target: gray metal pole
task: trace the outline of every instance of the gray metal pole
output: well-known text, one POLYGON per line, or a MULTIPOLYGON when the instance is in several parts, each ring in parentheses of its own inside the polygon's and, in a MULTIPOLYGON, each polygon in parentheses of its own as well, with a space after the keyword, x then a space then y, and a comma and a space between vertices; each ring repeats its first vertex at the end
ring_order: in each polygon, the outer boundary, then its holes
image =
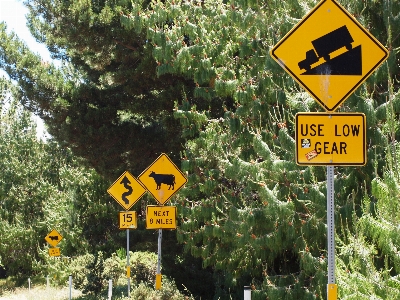
POLYGON ((72 275, 70 275, 69 278, 69 300, 72 300, 72 275))
POLYGON ((127 229, 127 281, 128 297, 130 297, 130 261, 129 244, 129 229, 127 229))
POLYGON ((337 300, 337 286, 335 283, 335 236, 334 209, 334 166, 327 166, 327 224, 328 230, 327 234, 328 246, 328 273, 327 296, 327 300, 337 300))
POLYGON ((112 279, 109 279, 108 295, 108 300, 111 300, 112 298, 112 279))
POLYGON ((161 274, 161 250, 162 234, 162 229, 159 229, 158 242, 158 259, 157 270, 157 274, 161 274))
POLYGON ((156 281, 155 288, 156 290, 160 290, 162 285, 161 265, 161 251, 162 233, 162 229, 159 229, 158 242, 158 259, 156 277, 156 281))
POLYGON ((251 290, 250 286, 244 286, 244 300, 251 300, 251 290))
POLYGON ((335 235, 334 212, 334 166, 327 166, 327 224, 328 230, 327 234, 328 244, 328 284, 335 284, 335 240, 334 233, 335 235))

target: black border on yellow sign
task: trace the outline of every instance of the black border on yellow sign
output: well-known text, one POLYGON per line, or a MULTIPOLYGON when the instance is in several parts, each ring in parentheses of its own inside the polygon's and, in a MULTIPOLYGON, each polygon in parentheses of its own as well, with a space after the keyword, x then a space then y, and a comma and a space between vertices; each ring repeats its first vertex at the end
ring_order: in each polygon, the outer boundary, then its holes
POLYGON ((176 229, 177 227, 176 216, 177 218, 177 207, 175 206, 168 206, 152 205, 148 205, 146 208, 146 229, 176 229), (174 224, 170 224, 173 225, 175 226, 160 225, 162 226, 152 226, 150 227, 148 223, 149 221, 148 216, 149 218, 149 208, 162 208, 160 209, 167 208, 171 208, 175 215, 173 216, 174 220, 174 224))
POLYGON ((115 180, 111 186, 107 189, 107 191, 112 198, 120 205, 125 209, 128 210, 134 205, 138 202, 138 201, 147 191, 146 189, 141 182, 141 181, 134 177, 129 171, 125 171, 119 176, 117 180, 115 180), (134 200, 128 205, 124 204, 121 197, 121 199, 112 193, 111 194, 111 189, 116 185, 120 184, 121 179, 126 175, 127 174, 139 185, 143 188, 143 189, 142 193, 138 193, 134 192, 133 196, 135 196, 134 200))
POLYGON ((388 50, 381 45, 379 41, 373 36, 343 7, 335 0, 322 0, 296 25, 271 49, 270 54, 300 85, 310 93, 313 97, 326 111, 333 112, 365 81, 389 56, 388 50), (339 8, 358 28, 376 44, 378 48, 382 50, 385 54, 374 66, 371 70, 364 75, 354 86, 351 90, 350 90, 340 99, 336 105, 331 108, 327 107, 324 102, 320 100, 316 94, 309 88, 303 82, 300 78, 282 63, 280 58, 274 53, 284 42, 290 38, 293 33, 298 29, 326 2, 331 2, 339 8))
POLYGON ((53 228, 47 235, 45 238, 46 242, 50 244, 51 246, 55 247, 60 243, 63 238, 63 237, 57 230, 53 228), (54 240, 50 238, 50 235, 56 235, 58 237, 57 240, 54 241, 54 240))
POLYGON ((120 230, 133 229, 137 229, 137 212, 135 211, 121 211, 120 213, 119 211, 118 218, 119 228, 120 230), (133 227, 122 227, 121 224, 121 215, 126 213, 130 213, 134 215, 133 219, 134 219, 133 225, 135 226, 133 227))
POLYGON ((49 248, 49 256, 50 256, 54 257, 59 256, 61 255, 60 250, 60 248, 56 247, 54 248, 49 248))
POLYGON ((163 153, 155 160, 138 176, 138 180, 142 182, 141 183, 153 197, 160 205, 163 205, 168 202, 171 198, 173 196, 186 184, 188 180, 184 173, 183 173, 165 153, 163 153), (159 201, 159 200, 154 190, 149 188, 143 181, 141 181, 142 176, 148 172, 157 162, 163 158, 164 156, 169 162, 176 172, 180 174, 183 177, 181 177, 184 181, 184 182, 181 186, 177 186, 174 190, 163 202, 159 201))
POLYGON ((326 166, 330 165, 335 166, 364 166, 366 163, 367 152, 366 149, 366 118, 365 114, 361 113, 342 113, 320 112, 311 112, 309 113, 305 112, 301 112, 296 114, 295 119, 295 129, 296 155, 295 153, 296 159, 296 164, 303 166, 313 165, 318 166, 326 166), (338 161, 330 163, 331 162, 323 162, 313 163, 312 161, 304 162, 299 162, 299 158, 298 147, 301 142, 298 136, 298 127, 299 123, 298 118, 302 116, 308 116, 312 117, 319 116, 331 116, 335 118, 340 117, 352 117, 350 116, 358 117, 362 117, 363 123, 363 130, 362 134, 363 140, 362 154, 363 160, 357 163, 346 162, 342 162, 338 161))

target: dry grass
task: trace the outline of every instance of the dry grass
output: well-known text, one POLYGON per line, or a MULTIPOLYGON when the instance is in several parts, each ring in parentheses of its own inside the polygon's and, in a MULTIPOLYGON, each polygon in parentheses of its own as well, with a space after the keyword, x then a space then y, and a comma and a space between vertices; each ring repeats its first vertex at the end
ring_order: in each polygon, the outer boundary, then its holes
MULTIPOLYGON (((0 300, 64 300, 69 299, 70 292, 68 287, 61 288, 57 288, 51 287, 47 288, 44 286, 40 286, 38 287, 34 287, 30 289, 24 288, 17 288, 13 291, 8 292, 4 292, 2 296, 0 296, 0 300)), ((72 292, 72 299, 76 298, 81 296, 81 292, 73 289, 72 292)))

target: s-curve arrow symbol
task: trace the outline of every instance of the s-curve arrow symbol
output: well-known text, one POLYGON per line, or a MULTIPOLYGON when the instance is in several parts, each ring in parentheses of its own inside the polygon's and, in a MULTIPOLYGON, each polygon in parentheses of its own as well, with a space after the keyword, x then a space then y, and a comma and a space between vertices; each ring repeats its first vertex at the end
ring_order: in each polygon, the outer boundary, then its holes
POLYGON ((129 199, 127 197, 132 194, 133 190, 131 186, 130 187, 131 182, 129 180, 125 175, 124 177, 120 183, 124 185, 124 187, 129 191, 124 192, 122 195, 122 200, 124 201, 126 205, 129 205, 129 199))

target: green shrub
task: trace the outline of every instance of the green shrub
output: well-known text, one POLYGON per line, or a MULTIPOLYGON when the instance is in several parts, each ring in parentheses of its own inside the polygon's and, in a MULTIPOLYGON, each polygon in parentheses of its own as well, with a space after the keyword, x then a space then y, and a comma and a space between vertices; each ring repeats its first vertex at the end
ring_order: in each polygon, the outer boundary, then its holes
POLYGON ((41 277, 45 283, 47 276, 49 276, 50 284, 57 286, 64 285, 68 280, 70 274, 71 259, 68 257, 59 256, 61 257, 55 257, 49 256, 48 249, 46 246, 44 249, 39 249, 38 252, 40 259, 33 262, 33 270, 36 277, 41 277))
POLYGON ((132 291, 129 298, 125 299, 136 300, 177 300, 194 299, 193 296, 186 296, 181 293, 176 286, 175 282, 168 279, 167 277, 163 276, 162 281, 162 286, 160 290, 155 290, 153 285, 146 284, 142 282, 137 285, 132 291))
POLYGON ((94 260, 86 265, 86 269, 88 270, 86 277, 87 281, 82 291, 84 294, 88 294, 93 295, 96 297, 100 294, 103 289, 106 279, 104 275, 104 263, 103 254, 100 250, 94 257, 94 260))
POLYGON ((74 288, 78 289, 79 290, 83 290, 84 287, 87 283, 87 275, 89 271, 86 267, 90 262, 93 262, 94 258, 95 257, 91 254, 84 254, 86 255, 79 256, 75 258, 71 261, 70 267, 70 271, 71 275, 72 275, 74 288))
MULTIPOLYGON (((157 260, 157 256, 155 253, 147 252, 130 252, 131 279, 134 283, 147 282, 154 282, 156 273, 157 260)), ((113 285, 116 286, 119 280, 125 277, 126 271, 126 258, 121 257, 122 252, 112 253, 112 256, 103 261, 103 270, 100 277, 103 278, 102 284, 106 285, 109 279, 113 279, 113 285)), ((94 271, 87 268, 88 264, 93 264, 95 257, 91 254, 85 254, 87 255, 80 256, 72 260, 69 267, 70 273, 73 277, 73 283, 75 288, 81 290, 88 284, 87 279, 88 274, 94 271)))
POLYGON ((131 276, 136 283, 145 282, 151 282, 155 280, 157 263, 157 256, 155 253, 147 252, 142 252, 130 252, 131 276))
POLYGON ((113 283, 113 287, 117 285, 120 278, 124 275, 125 271, 124 265, 126 264, 126 261, 125 261, 119 257, 120 256, 115 253, 113 253, 111 257, 107 258, 104 262, 104 276, 107 280, 112 279, 113 283))

